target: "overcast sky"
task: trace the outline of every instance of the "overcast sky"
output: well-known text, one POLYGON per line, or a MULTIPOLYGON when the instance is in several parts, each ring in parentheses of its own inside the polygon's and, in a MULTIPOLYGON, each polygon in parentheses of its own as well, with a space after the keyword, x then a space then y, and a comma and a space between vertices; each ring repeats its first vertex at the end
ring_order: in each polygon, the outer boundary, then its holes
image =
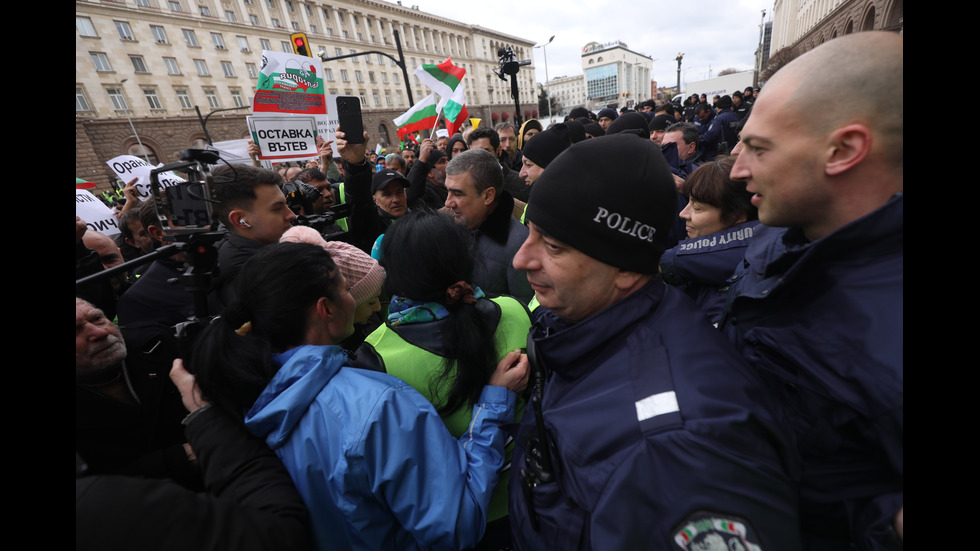
MULTIPOLYGON (((615 2, 607 0, 587 0, 579 2, 564 0, 528 0, 512 2, 457 0, 402 0, 403 7, 418 5, 421 11, 465 23, 478 25, 541 44, 554 34, 554 40, 547 47, 547 77, 582 75, 581 50, 590 41, 604 43, 620 40, 631 50, 654 59, 651 77, 661 86, 677 84, 677 53, 683 53, 681 81, 691 82, 717 76, 723 69, 752 70, 759 39, 763 8, 767 22, 771 17, 773 0, 717 0, 662 2, 615 2), (615 6, 640 6, 625 11, 615 6)), ((545 83, 545 56, 541 48, 536 48, 533 55, 537 83, 545 83)))

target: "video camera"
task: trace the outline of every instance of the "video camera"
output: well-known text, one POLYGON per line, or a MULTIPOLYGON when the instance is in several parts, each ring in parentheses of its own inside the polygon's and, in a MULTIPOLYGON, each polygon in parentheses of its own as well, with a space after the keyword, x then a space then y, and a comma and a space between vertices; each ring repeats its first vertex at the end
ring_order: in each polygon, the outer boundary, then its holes
POLYGON ((497 51, 499 67, 496 73, 499 78, 503 80, 507 80, 507 75, 517 75, 521 66, 526 66, 531 64, 530 60, 517 61, 512 47, 505 47, 500 47, 497 51))

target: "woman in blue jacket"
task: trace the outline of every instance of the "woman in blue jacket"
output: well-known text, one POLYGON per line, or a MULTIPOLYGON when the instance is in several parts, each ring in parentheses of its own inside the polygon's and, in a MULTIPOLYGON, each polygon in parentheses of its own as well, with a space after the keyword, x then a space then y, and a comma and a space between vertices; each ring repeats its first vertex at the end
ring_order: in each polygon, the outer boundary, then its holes
POLYGON ((352 332, 354 303, 344 278, 324 248, 304 243, 282 243, 261 249, 245 266, 239 276, 239 299, 202 333, 191 362, 202 390, 212 402, 242 419, 252 433, 264 439, 285 465, 309 510, 315 543, 319 549, 464 549, 480 541, 486 522, 488 504, 504 459, 504 434, 500 426, 514 419, 516 395, 526 385, 527 360, 515 350, 499 363, 473 409, 473 423, 460 439, 452 438, 433 406, 405 382, 387 374, 350 368, 346 352, 337 345, 352 332))

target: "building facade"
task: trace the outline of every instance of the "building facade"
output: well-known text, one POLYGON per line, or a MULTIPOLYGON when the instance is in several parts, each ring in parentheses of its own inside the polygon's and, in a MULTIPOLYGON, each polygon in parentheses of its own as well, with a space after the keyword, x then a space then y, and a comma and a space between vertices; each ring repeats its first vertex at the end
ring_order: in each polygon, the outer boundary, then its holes
POLYGON ((587 107, 593 110, 609 107, 632 107, 649 97, 653 58, 630 50, 627 45, 619 40, 610 43, 602 44, 591 42, 582 48, 582 64, 584 76, 586 81, 587 107))
MULTIPOLYGON (((584 75, 577 75, 575 76, 561 76, 551 79, 548 83, 547 88, 549 95, 557 100, 561 106, 561 113, 552 113, 552 118, 566 114, 574 107, 588 105, 587 98, 587 85, 584 75)), ((546 117, 548 113, 542 113, 541 116, 546 117)))
POLYGON ((245 117, 249 115, 263 50, 292 52, 290 33, 306 32, 312 51, 322 54, 326 93, 360 96, 370 148, 379 143, 386 147, 399 143, 393 119, 431 91, 412 74, 418 65, 440 63, 448 57, 468 71, 464 79, 469 116, 495 122, 529 116, 537 106, 533 64, 518 71, 519 109, 511 95, 510 82, 498 78, 498 48, 512 48, 517 60, 532 60, 533 42, 474 25, 465 24, 380 0, 76 0, 76 175, 106 189, 115 178, 105 161, 122 154, 145 155, 153 163, 175 161, 180 150, 208 143, 249 137, 245 117), (409 79, 389 56, 398 59, 397 37, 404 55, 409 79), (335 60, 330 58, 362 54, 335 60))
POLYGON ((875 30, 882 30, 903 33, 904 0, 776 0, 773 9, 771 46, 768 51, 774 55, 785 48, 792 48, 797 55, 804 53, 831 39, 856 32, 875 30))

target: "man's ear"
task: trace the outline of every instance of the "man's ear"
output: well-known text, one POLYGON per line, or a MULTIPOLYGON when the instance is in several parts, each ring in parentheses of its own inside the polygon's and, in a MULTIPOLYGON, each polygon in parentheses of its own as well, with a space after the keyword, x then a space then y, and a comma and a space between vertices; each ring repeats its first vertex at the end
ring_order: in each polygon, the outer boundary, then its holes
POLYGON ((247 213, 243 210, 239 209, 231 210, 228 215, 229 220, 233 227, 229 229, 232 229, 244 230, 249 228, 247 220, 247 213))
MULTIPOLYGON (((162 227, 157 225, 151 225, 146 228, 147 232, 151 237, 155 241, 162 243, 164 234, 162 227)), ((126 239, 127 243, 131 240, 126 239)))
POLYGON ((642 283, 643 285, 650 276, 647 274, 620 269, 615 280, 615 285, 618 289, 630 291, 638 287, 642 283))
POLYGON ((485 190, 484 202, 487 206, 491 204, 495 201, 496 195, 496 189, 491 186, 485 190))
POLYGON ((839 175, 851 169, 863 161, 868 155, 872 146, 873 136, 871 129, 867 125, 855 123, 838 128, 830 136, 828 155, 825 170, 827 175, 839 175))

